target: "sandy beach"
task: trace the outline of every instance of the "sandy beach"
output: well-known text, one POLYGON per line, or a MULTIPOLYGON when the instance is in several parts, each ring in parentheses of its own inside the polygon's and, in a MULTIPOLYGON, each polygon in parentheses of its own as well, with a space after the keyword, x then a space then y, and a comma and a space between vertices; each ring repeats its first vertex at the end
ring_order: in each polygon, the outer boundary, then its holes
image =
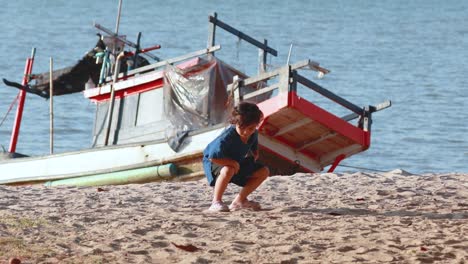
MULTIPOLYGON (((54 187, 32 186, 20 187, 0 186, 0 263, 8 263, 13 257, 24 263, 351 263, 468 263, 468 174, 435 174, 413 175, 399 169, 384 173, 298 174, 291 176, 272 176, 250 197, 263 205, 262 211, 238 211, 226 213, 210 213, 206 211, 211 202, 211 190, 204 179, 190 182, 168 182, 137 185, 90 187, 54 187)), ((224 201, 229 202, 239 189, 234 185, 229 185, 224 201)))

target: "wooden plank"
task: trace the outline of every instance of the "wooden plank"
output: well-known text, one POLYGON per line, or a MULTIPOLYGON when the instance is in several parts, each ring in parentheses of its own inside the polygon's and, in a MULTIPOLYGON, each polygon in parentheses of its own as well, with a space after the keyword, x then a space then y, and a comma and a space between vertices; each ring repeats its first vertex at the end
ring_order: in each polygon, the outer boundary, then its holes
POLYGON ((320 136, 329 132, 329 129, 315 122, 312 122, 301 128, 287 133, 282 136, 283 137, 294 145, 296 146, 300 146, 300 144, 304 144, 304 142, 308 142, 312 139, 315 139, 320 137, 320 136))
POLYGON ((364 146, 366 145, 370 145, 370 133, 366 132, 359 128, 347 122, 327 111, 311 103, 293 92, 290 93, 291 101, 291 106, 317 122, 322 124, 327 127, 331 130, 335 131, 340 134, 344 135, 348 138, 364 146))
POLYGON ((327 139, 333 137, 337 135, 337 133, 335 132, 330 132, 326 134, 323 134, 318 138, 311 140, 307 142, 304 142, 300 144, 297 146, 299 148, 296 150, 300 151, 309 147, 310 146, 314 145, 327 139))
POLYGON ((272 136, 278 136, 284 134, 288 132, 296 129, 312 122, 312 120, 304 118, 304 119, 301 120, 297 122, 295 122, 282 128, 275 134, 272 136))
POLYGON ((374 106, 369 106, 371 112, 375 112, 380 111, 389 107, 393 104, 392 103, 390 100, 387 100, 374 106))
POLYGON ((356 143, 349 138, 344 135, 338 135, 338 136, 334 138, 334 141, 338 143, 342 146, 347 145, 353 144, 356 143))
POLYGON ((260 95, 271 91, 276 89, 280 86, 279 85, 278 83, 255 91, 247 94, 243 96, 244 100, 260 95))
POLYGON ((280 129, 292 123, 295 123, 303 119, 303 115, 302 115, 293 109, 288 108, 283 110, 278 113, 276 113, 269 117, 269 122, 273 124, 280 129))
POLYGON ((321 157, 321 161, 320 162, 323 167, 327 166, 331 164, 332 164, 336 157, 342 154, 346 154, 346 157, 350 157, 352 155, 363 151, 363 147, 361 145, 357 144, 353 144, 345 148, 339 149, 331 153, 329 153, 321 157))
POLYGON ((248 85, 254 84, 261 81, 265 81, 274 77, 281 74, 284 69, 290 66, 292 70, 299 69, 304 67, 309 66, 309 65, 311 61, 309 60, 304 60, 293 64, 282 67, 272 71, 266 72, 262 74, 256 75, 258 76, 248 78, 243 81, 243 85, 246 86, 250 86, 248 85))
POLYGON ((344 137, 340 135, 336 135, 335 137, 328 138, 314 145, 308 147, 307 150, 311 150, 315 151, 319 150, 321 151, 320 155, 323 156, 336 151, 347 148, 349 146, 354 144, 354 142, 352 142, 345 137, 344 137))
MULTIPOLYGON (((391 101, 389 100, 387 100, 383 102, 378 104, 375 106, 369 106, 370 113, 371 112, 376 112, 387 108, 391 106, 391 101)), ((361 114, 352 113, 345 116, 341 117, 343 120, 350 121, 354 119, 362 116, 362 112, 361 114)))

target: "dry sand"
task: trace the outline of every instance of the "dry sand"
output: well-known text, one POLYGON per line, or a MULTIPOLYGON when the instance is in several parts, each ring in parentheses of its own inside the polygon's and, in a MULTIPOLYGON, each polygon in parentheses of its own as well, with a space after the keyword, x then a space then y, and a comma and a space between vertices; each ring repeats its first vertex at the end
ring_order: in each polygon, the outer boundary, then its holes
MULTIPOLYGON (((271 177, 250 197, 263 204, 263 211, 239 211, 227 213, 207 213, 211 198, 211 190, 204 180, 191 182, 155 183, 139 185, 92 187, 44 187, 40 186, 18 187, 0 186, 0 263, 7 263, 11 257, 17 257, 23 263, 352 263, 468 263, 468 174, 412 175, 400 170, 385 173, 303 174, 271 177)), ((224 200, 230 201, 239 189, 230 184, 224 200)))

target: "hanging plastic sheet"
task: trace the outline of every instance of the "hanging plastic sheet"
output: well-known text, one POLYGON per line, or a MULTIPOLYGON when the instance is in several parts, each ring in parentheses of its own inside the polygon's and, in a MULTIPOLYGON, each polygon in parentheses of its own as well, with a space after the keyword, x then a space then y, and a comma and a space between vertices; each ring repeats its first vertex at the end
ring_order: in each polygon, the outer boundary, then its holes
POLYGON ((235 74, 245 79, 245 75, 238 71, 211 55, 204 56, 206 57, 197 58, 197 62, 191 67, 181 69, 176 66, 167 65, 165 72, 164 100, 165 102, 164 110, 172 125, 168 129, 166 133, 171 147, 176 151, 178 150, 189 132, 206 127, 221 123, 226 121, 231 109, 228 98, 227 85, 231 83, 235 74))

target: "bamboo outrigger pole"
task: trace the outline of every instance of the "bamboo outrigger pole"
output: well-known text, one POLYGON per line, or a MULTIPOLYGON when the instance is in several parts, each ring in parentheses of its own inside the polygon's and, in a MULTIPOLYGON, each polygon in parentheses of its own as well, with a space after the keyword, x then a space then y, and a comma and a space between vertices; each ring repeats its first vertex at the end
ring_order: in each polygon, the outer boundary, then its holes
MULTIPOLYGON (((24 106, 25 101, 26 97, 26 91, 20 89, 18 96, 18 105, 11 137, 9 149, 10 154, 15 152, 19 134, 24 106)), ((22 83, 23 87, 24 86, 28 85, 32 71, 33 62, 34 62, 35 53, 36 49, 32 48, 31 57, 27 58, 22 83)))

